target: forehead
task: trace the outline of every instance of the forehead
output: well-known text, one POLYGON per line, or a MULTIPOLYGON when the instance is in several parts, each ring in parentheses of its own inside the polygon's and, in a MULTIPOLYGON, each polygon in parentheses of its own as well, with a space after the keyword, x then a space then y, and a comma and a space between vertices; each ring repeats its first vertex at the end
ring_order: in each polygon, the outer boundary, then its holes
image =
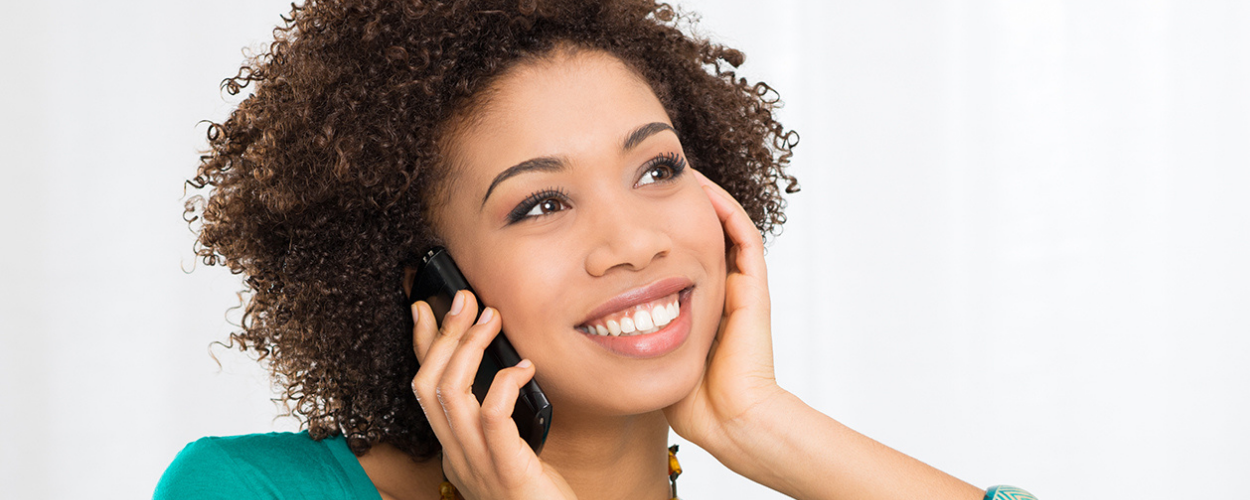
POLYGON ((596 50, 566 51, 519 64, 492 85, 487 101, 463 124, 450 145, 451 153, 458 161, 456 176, 479 188, 497 173, 519 162, 542 156, 564 157, 575 161, 577 157, 602 153, 605 148, 619 149, 626 135, 638 126, 653 122, 669 123, 667 113, 650 87, 637 72, 612 55, 596 50))

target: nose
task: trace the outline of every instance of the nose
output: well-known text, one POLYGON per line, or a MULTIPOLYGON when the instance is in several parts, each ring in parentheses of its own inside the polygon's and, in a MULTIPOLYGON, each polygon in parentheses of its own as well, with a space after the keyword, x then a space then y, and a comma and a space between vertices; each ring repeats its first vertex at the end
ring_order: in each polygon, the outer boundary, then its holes
POLYGON ((635 209, 618 206, 603 207, 595 217, 588 221, 587 235, 593 243, 585 262, 586 272, 595 277, 603 276, 617 269, 636 271, 644 269, 656 260, 666 256, 672 248, 672 241, 667 230, 667 217, 639 207, 635 209))

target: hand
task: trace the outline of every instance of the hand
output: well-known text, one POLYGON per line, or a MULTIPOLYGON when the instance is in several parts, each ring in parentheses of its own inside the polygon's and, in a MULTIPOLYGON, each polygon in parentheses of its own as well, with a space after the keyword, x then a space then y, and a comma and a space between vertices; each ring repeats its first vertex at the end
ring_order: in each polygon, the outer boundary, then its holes
POLYGON ((664 410, 670 424, 679 435, 706 449, 730 469, 793 498, 817 499, 853 498, 876 499, 911 498, 975 499, 983 497, 984 492, 870 439, 820 413, 776 385, 771 345, 770 308, 762 238, 743 208, 727 192, 697 172, 693 173, 710 198, 728 239, 725 306, 703 379, 689 396, 664 410))
POLYGON ((499 371, 480 406, 472 391, 472 385, 486 347, 500 331, 501 321, 496 310, 487 306, 476 324, 471 324, 478 308, 474 295, 466 290, 458 292, 441 328, 437 328, 433 312, 423 300, 414 304, 414 347, 420 367, 412 382, 413 391, 442 446, 443 470, 449 480, 466 499, 537 499, 576 498, 571 489, 555 470, 540 460, 520 435, 511 415, 521 387, 533 377, 536 369, 529 360, 499 371))
POLYGON ((710 451, 719 458, 734 453, 733 422, 744 420, 751 412, 767 408, 766 402, 787 393, 777 385, 774 373, 770 324, 770 304, 762 237, 743 208, 730 194, 698 172, 690 169, 706 192, 722 224, 728 243, 726 262, 727 270, 724 311, 708 359, 708 365, 702 380, 691 394, 664 411, 672 428, 681 436, 710 451))

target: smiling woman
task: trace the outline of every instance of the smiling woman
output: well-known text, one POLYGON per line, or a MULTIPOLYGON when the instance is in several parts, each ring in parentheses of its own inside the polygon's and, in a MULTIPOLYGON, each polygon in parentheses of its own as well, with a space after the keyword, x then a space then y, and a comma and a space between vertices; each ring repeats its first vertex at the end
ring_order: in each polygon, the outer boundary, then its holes
POLYGON ((504 329, 521 355, 536 363, 542 384, 562 417, 553 423, 553 446, 566 434, 558 431, 576 415, 632 415, 658 410, 684 397, 698 380, 719 319, 724 296, 725 258, 722 229, 708 198, 686 166, 685 152, 664 108, 646 83, 624 63, 605 52, 558 47, 542 61, 521 63, 495 82, 489 102, 470 125, 454 132, 447 148, 455 166, 447 203, 433 209, 434 226, 483 301, 499 309, 504 329), (680 312, 670 327, 641 335, 656 326, 651 311, 671 305, 680 312))
POLYGON ((762 237, 785 220, 780 192, 798 189, 785 170, 795 139, 771 116, 776 94, 734 75, 741 53, 681 32, 680 18, 669 6, 641 0, 481 2, 312 1, 295 9, 269 50, 224 83, 232 93, 254 84, 254 93, 208 135, 211 147, 191 185, 210 192, 187 203, 188 220, 201 223, 198 255, 246 276, 251 291, 242 330, 230 340, 267 360, 307 433, 205 438, 185 448, 157 487, 157 498, 276 498, 302 495, 341 498, 671 498, 678 466, 667 450, 670 428, 746 477, 798 498, 980 498, 984 492, 857 434, 777 386, 772 366, 769 298, 762 237), (446 246, 478 294, 459 292, 441 319, 425 301, 408 306, 404 291, 426 249, 446 246), (549 437, 540 457, 528 447, 510 418, 519 388, 533 378, 540 383, 554 407, 549 437), (503 330, 524 361, 501 369, 481 402, 471 389, 486 346, 503 330))

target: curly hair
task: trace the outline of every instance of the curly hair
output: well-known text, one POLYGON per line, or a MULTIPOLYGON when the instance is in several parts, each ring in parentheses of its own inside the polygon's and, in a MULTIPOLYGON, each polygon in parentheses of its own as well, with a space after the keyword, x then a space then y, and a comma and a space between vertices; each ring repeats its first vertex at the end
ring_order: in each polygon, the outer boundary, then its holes
POLYGON ((420 460, 435 456, 441 449, 409 387, 418 366, 411 344, 412 319, 402 288, 403 269, 416 265, 422 252, 437 240, 428 213, 448 162, 439 146, 450 122, 471 107, 474 98, 517 62, 542 57, 560 46, 603 51, 623 61, 650 84, 669 116, 693 166, 734 195, 766 236, 785 222, 781 190, 797 192, 797 181, 785 171, 798 137, 773 119, 779 96, 765 83, 751 83, 734 73, 745 58, 741 52, 683 32, 692 19, 668 5, 649 0, 455 0, 310 0, 293 8, 265 52, 248 59, 221 87, 233 96, 252 86, 252 92, 223 123, 209 123, 208 148, 188 185, 200 192, 187 200, 183 217, 199 232, 194 252, 207 265, 223 265, 245 278, 243 319, 227 345, 251 352, 270 369, 279 397, 315 440, 342 433, 355 454, 363 454, 379 441, 391 444, 420 460))

